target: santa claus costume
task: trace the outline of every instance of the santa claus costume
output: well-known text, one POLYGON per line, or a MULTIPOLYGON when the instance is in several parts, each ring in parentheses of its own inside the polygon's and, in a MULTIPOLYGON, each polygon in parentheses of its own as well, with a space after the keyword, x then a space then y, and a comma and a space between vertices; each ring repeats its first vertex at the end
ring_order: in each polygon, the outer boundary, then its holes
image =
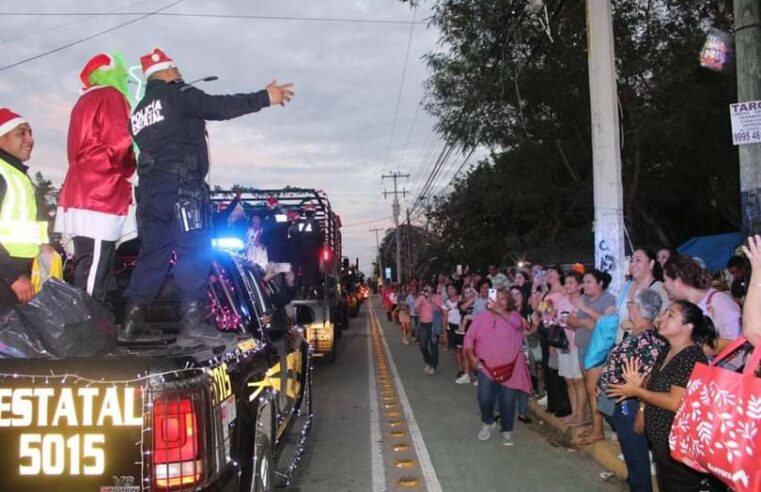
POLYGON ((72 110, 68 134, 68 171, 60 192, 55 225, 55 231, 73 237, 75 261, 74 285, 85 290, 102 303, 106 303, 110 294, 116 287, 114 268, 116 244, 125 238, 125 229, 134 229, 134 225, 128 226, 128 214, 132 199, 132 186, 130 179, 135 172, 136 164, 132 140, 128 130, 130 115, 127 86, 127 71, 119 55, 101 53, 89 60, 79 76, 85 89, 72 110))

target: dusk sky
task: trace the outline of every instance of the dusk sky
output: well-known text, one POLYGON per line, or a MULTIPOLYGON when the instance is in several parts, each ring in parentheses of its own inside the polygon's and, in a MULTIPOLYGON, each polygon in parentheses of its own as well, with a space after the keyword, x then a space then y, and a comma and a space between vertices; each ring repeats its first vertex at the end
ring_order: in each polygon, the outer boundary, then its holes
MULTIPOLYGON (((65 141, 69 115, 81 87, 78 76, 87 59, 101 51, 120 51, 128 65, 137 65, 140 56, 159 46, 176 61, 187 81, 213 74, 220 80, 198 86, 209 93, 251 92, 261 89, 272 80, 295 83, 296 96, 289 106, 268 109, 230 121, 209 123, 212 161, 209 183, 225 187, 237 184, 262 188, 293 186, 324 188, 344 223, 344 255, 360 258, 362 270, 368 273, 375 253, 375 238, 369 227, 391 227, 391 201, 383 198, 382 190, 394 188, 391 180, 381 181, 382 174, 397 170, 412 176, 399 186, 415 192, 426 179, 442 143, 432 131, 434 121, 420 108, 427 71, 422 55, 437 48, 438 33, 426 25, 431 12, 425 3, 414 12, 408 4, 393 0, 272 1, 154 1, 30 0, 3 8, 2 55, 0 59, 0 105, 14 109, 31 122, 37 144, 29 164, 59 185, 67 169, 65 141), (12 65, 83 39, 170 5, 168 9, 107 33, 16 66, 12 65), (410 47, 396 124, 394 118, 408 43, 410 47), (182 13, 245 16, 249 18, 194 17, 167 15, 182 13), (85 13, 89 15, 22 16, 7 13, 85 13)), ((413 204, 414 193, 402 201, 402 211, 413 204)), ((440 183, 442 189, 450 179, 445 175, 440 183)))

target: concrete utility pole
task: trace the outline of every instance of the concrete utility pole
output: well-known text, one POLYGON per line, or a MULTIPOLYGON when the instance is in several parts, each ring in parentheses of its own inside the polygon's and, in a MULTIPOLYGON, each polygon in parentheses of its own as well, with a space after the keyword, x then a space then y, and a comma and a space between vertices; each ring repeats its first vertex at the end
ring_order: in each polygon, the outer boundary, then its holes
POLYGON ((401 252, 399 228, 400 205, 398 199, 398 195, 406 196, 407 190, 398 191, 397 182, 399 178, 409 178, 409 174, 402 174, 399 172, 394 172, 389 175, 382 175, 382 179, 392 178, 394 182, 394 192, 383 191, 383 195, 387 198, 389 194, 394 194, 394 200, 392 206, 393 217, 395 222, 396 252, 396 273, 397 283, 401 284, 402 280, 401 261, 401 252))
POLYGON ((383 263, 378 234, 379 231, 385 230, 381 228, 374 228, 368 230, 371 232, 375 232, 376 243, 379 269, 380 273, 381 285, 385 284, 384 283, 384 270, 383 263))
MULTIPOLYGON (((738 102, 761 100, 761 5, 758 0, 734 0, 736 71, 737 69, 738 102)), ((761 143, 739 145, 740 186, 741 196, 742 230, 744 236, 761 233, 761 143)))
POLYGON ((408 280, 412 278, 413 274, 413 261, 411 251, 411 238, 412 232, 411 225, 410 212, 409 208, 406 209, 407 235, 407 242, 408 264, 408 280))
POLYGON ((598 269, 608 272, 612 276, 611 291, 615 293, 619 292, 624 280, 624 256, 623 188, 622 190, 619 122, 615 68, 614 40, 612 25, 612 9, 610 0, 586 0, 587 16, 587 32, 593 159, 595 263, 598 269))

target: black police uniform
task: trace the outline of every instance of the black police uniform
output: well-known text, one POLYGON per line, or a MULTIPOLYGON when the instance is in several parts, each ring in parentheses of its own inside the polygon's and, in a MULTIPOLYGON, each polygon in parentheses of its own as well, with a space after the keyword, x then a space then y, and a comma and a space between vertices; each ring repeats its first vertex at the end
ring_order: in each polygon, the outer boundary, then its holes
POLYGON ((135 269, 125 296, 133 305, 144 306, 153 302, 169 271, 172 251, 177 253, 174 275, 181 302, 203 302, 211 260, 211 235, 209 191, 204 181, 209 165, 205 120, 224 120, 255 112, 271 104, 266 90, 248 94, 224 95, 209 95, 181 80, 169 82, 154 79, 148 81, 144 98, 136 107, 131 118, 131 132, 140 150, 138 165, 139 185, 136 191, 138 230, 141 246, 135 269))

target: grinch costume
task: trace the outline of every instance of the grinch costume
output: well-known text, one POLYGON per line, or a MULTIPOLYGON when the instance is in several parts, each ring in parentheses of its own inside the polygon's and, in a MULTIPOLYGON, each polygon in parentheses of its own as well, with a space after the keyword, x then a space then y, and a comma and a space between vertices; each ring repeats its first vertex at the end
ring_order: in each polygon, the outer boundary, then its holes
POLYGON ((85 290, 102 303, 107 303, 110 292, 115 289, 114 266, 116 245, 125 239, 125 230, 135 230, 133 220, 127 221, 132 200, 132 186, 130 179, 135 172, 136 164, 132 141, 128 128, 130 113, 127 85, 127 73, 124 63, 118 55, 101 53, 89 60, 80 76, 84 86, 83 92, 72 110, 68 134, 68 171, 60 192, 54 231, 73 237, 76 266, 73 284, 85 290))

